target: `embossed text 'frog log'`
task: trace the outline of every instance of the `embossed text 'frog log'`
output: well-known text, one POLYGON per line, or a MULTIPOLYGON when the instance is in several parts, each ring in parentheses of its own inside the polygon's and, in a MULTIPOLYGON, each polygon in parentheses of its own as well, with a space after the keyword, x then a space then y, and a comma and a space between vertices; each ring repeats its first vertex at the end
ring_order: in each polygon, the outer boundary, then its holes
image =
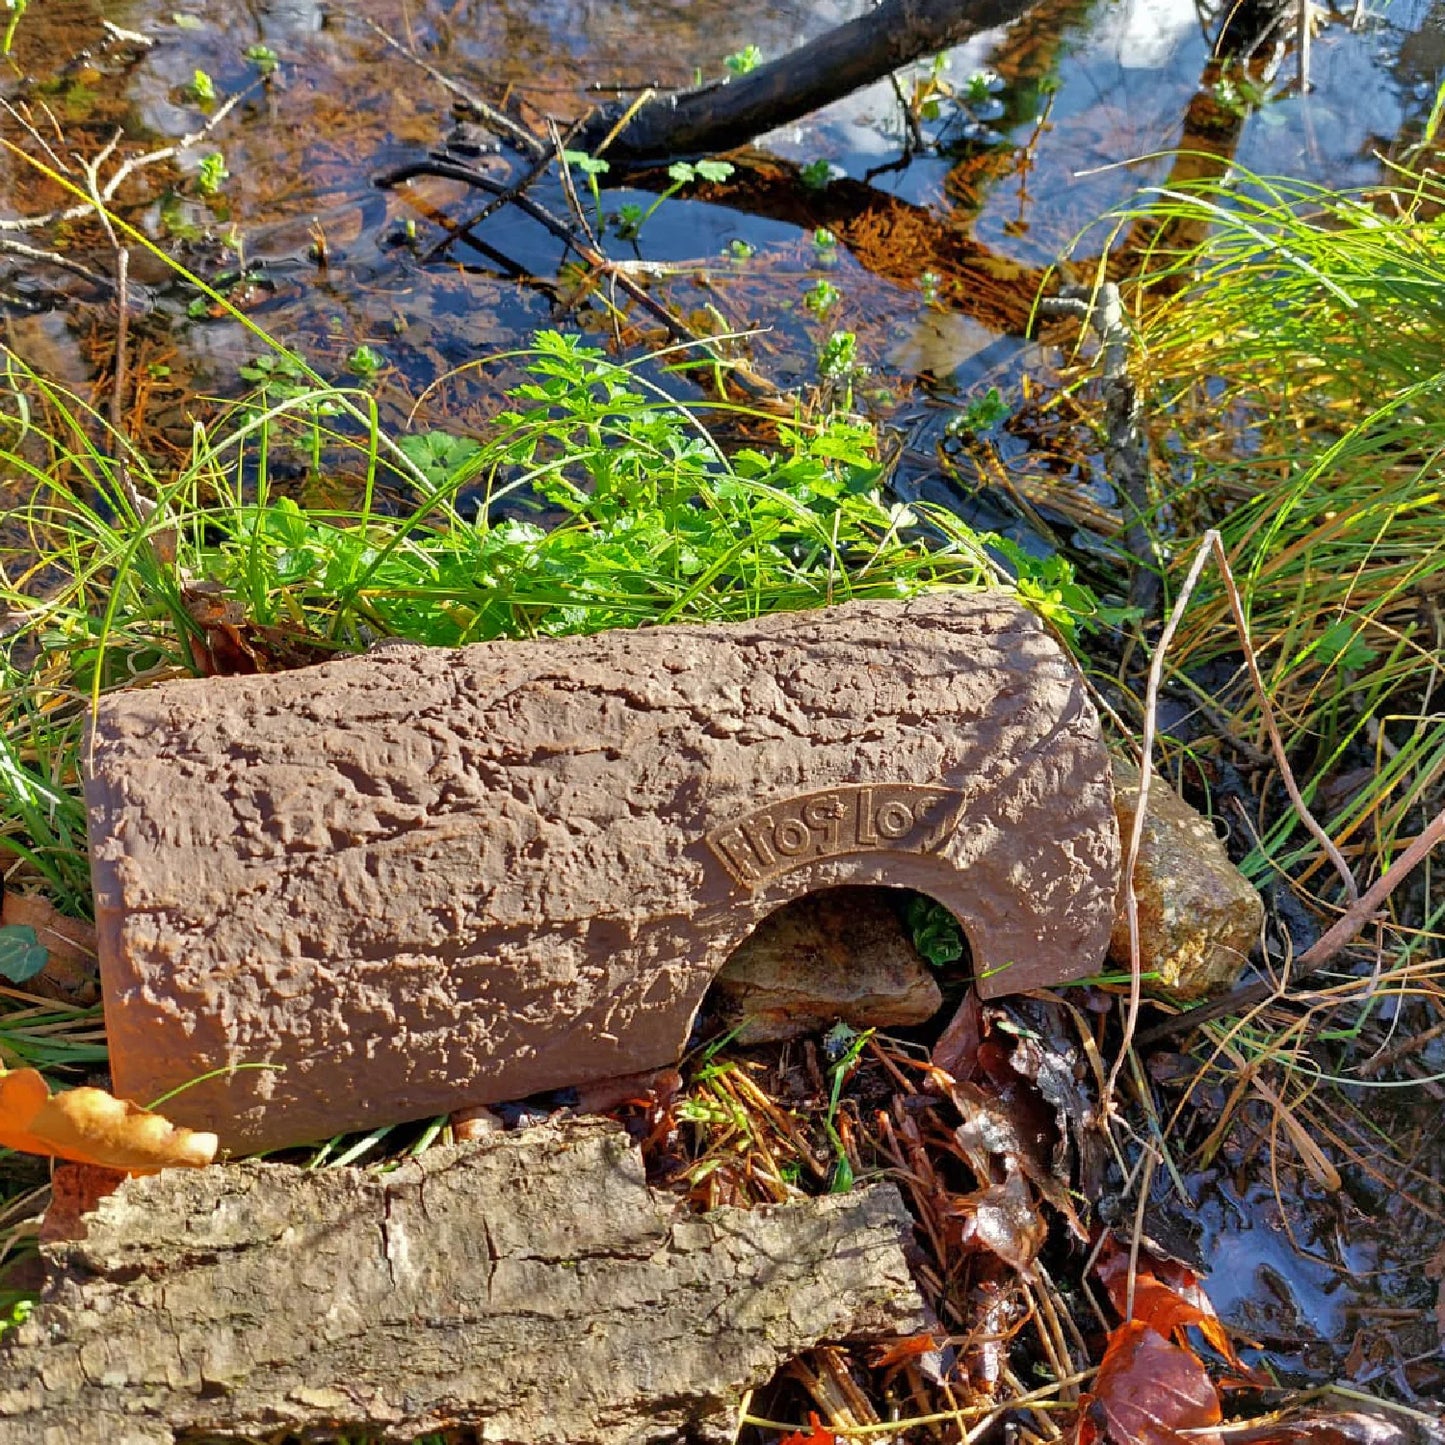
POLYGON ((232 1149, 266 1148, 642 1070, 676 1060, 711 977, 759 921, 788 899, 843 884, 912 887, 942 901, 964 924, 984 996, 1081 978, 1103 960, 1113 918, 1119 854, 1108 763, 1095 716, 1074 666, 1034 617, 1004 593, 845 605, 756 621, 444 649, 400 648, 279 675, 174 682, 102 700, 88 751, 87 792, 107 1022, 117 1092, 150 1100, 214 1070, 253 1065, 184 1090, 166 1105, 177 1121, 216 1130, 232 1149))

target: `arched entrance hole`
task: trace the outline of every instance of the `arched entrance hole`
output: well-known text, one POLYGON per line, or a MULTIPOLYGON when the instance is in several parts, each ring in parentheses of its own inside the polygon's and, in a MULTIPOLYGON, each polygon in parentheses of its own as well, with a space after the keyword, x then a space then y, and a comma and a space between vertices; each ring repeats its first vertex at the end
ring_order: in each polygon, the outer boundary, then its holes
POLYGON ((853 1028, 911 1029, 927 1024, 950 998, 959 996, 972 976, 972 954, 963 925, 942 903, 925 893, 901 887, 850 885, 813 890, 773 908, 731 953, 706 993, 695 1020, 694 1038, 728 1034, 741 1045, 759 1044, 827 1029, 839 1021, 853 1028))

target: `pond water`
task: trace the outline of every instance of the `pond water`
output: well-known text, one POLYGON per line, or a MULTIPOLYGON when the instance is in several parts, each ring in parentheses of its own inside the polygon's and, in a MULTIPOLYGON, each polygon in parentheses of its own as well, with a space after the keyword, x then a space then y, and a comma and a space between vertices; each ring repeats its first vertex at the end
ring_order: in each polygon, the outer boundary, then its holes
MULTIPOLYGON (((381 0, 359 8, 305 1, 35 0, 21 20, 1 92, 57 150, 93 155, 119 126, 128 152, 175 143, 206 124, 195 72, 211 76, 218 98, 246 96, 212 134, 121 190, 121 214, 204 276, 244 270, 233 294, 258 324, 338 378, 363 344, 380 356, 379 396, 400 417, 449 369, 518 344, 539 327, 608 329, 599 311, 568 309, 560 245, 538 224, 504 210, 478 232, 487 249, 444 241, 437 217, 465 218, 479 201, 447 181, 379 191, 372 176, 433 147, 452 126, 448 93, 352 12, 361 11, 459 84, 495 102, 508 93, 565 119, 588 108, 587 84, 678 86, 724 73, 725 58, 753 45, 770 58, 865 8, 833 0, 746 5, 722 0, 381 0), (193 183, 205 156, 219 150, 230 179, 209 199, 193 183), (256 46, 279 59, 274 79, 260 83, 256 46), (102 19, 154 42, 107 41, 102 19)), ((1007 396, 1034 357, 1024 331, 1038 280, 1101 215, 1175 174, 1168 152, 1182 144, 1251 170, 1353 186, 1381 178, 1389 155, 1418 134, 1445 68, 1445 6, 1412 0, 1330 16, 1312 43, 1309 93, 1299 92, 1293 51, 1256 96, 1216 85, 1209 67, 1212 32, 1192 0, 1045 0, 1009 30, 978 36, 946 55, 936 75, 960 88, 984 69, 970 113, 945 102, 925 130, 951 136, 948 152, 912 156, 898 93, 883 83, 756 142, 759 153, 803 167, 825 162, 833 181, 819 190, 754 183, 701 200, 665 200, 633 243, 608 236, 612 256, 677 264, 651 288, 681 315, 756 335, 748 342, 754 366, 782 388, 815 382, 819 350, 833 330, 852 330, 871 375, 861 400, 909 428, 922 457, 950 411, 994 384, 1007 396), (803 303, 821 280, 838 294, 821 312, 803 303), (820 248, 820 225, 839 241, 820 248)), ((1320 1246, 1307 1260, 1288 1247, 1281 1212, 1248 1180, 1208 1191, 1200 1220, 1224 1316, 1271 1339, 1285 1367, 1338 1376, 1361 1322, 1428 1296, 1410 1231, 1356 1245, 1366 1214, 1343 1205, 1307 1206, 1301 1189, 1288 1207, 1312 1211, 1300 1234, 1320 1246)), ((136 403, 153 425, 185 427, 186 402, 197 393, 236 395, 261 344, 233 319, 210 317, 192 289, 138 251, 147 304, 134 323, 136 403)), ((80 283, 45 265, 0 256, 6 341, 35 367, 84 389, 104 382, 114 335, 113 313, 80 283)), ((0 155, 0 193, 8 216, 32 214, 64 198, 9 151, 0 155)), ((479 424, 494 401, 477 383, 458 382, 445 393, 448 425, 479 424)), ((657 178, 632 190, 601 190, 602 211, 656 199, 657 178)), ((72 256, 102 256, 84 225, 61 238, 72 256)), ((912 485, 965 505, 925 464, 912 485)), ((905 97, 935 72, 926 61, 898 78, 905 97)), ((550 181, 537 194, 559 212, 565 199, 550 181)), ((1103 231, 1078 243, 1078 256, 1097 255, 1103 231)), ((0 478, 0 504, 20 497, 16 481, 0 478)), ((1391 1368, 1369 1356, 1356 1378, 1391 1368)), ((2 120, 12 140, 20 134, 15 110, 2 120)))

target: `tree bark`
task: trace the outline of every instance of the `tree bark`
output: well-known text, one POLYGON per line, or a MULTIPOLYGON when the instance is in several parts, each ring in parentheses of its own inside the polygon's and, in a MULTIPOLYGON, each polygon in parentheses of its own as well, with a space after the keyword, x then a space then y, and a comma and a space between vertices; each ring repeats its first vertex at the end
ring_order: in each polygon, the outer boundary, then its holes
POLYGON ((400 1440, 462 1424, 496 1445, 615 1445, 732 1439, 739 1398, 794 1355, 822 1341, 917 1333, 925 1322, 901 1247, 910 1221, 892 1185, 769 1208, 688 1215, 677 1199, 647 1189, 640 1155, 614 1123, 575 1119, 424 1154, 386 1175, 351 1169, 312 1172, 258 1162, 130 1180, 81 1220, 85 1237, 43 1248, 53 1271, 38 1306, 0 1345, 0 1445, 170 1445, 177 1431, 206 1431, 270 1437, 279 1431, 360 1427, 400 1440))

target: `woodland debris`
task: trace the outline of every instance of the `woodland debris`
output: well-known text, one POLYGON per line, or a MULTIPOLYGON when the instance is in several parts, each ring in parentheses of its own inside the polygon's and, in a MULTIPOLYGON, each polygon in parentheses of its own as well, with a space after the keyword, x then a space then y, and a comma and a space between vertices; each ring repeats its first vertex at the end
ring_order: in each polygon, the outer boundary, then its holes
POLYGON ((595 113, 575 139, 576 146, 619 160, 668 159, 735 148, 770 130, 789 124, 861 87, 879 81, 924 55, 939 53, 984 30, 1007 25, 1032 7, 1036 0, 885 0, 874 8, 742 76, 678 94, 666 94, 637 105, 620 104, 595 113))
POLYGON ((0 1345, 0 1445, 63 1439, 67 1445, 171 1445, 175 1431, 208 1430, 271 1436, 284 1429, 361 1427, 406 1441, 425 1431, 468 1425, 494 1445, 600 1445, 731 1439, 740 1395, 817 1341, 919 1333, 926 1322, 901 1249, 910 1221, 892 1185, 761 1209, 689 1215, 677 1199, 647 1189, 640 1155, 616 1124, 576 1119, 430 1151, 385 1175, 352 1169, 312 1171, 256 1162, 128 1182, 83 1220, 83 1237, 45 1247, 51 1273, 38 1306, 0 1345))
MULTIPOLYGON (((1186 803, 1167 783, 1155 775, 1150 784, 1141 849, 1134 877, 1143 972, 1158 974, 1156 986, 1176 1000, 1194 1000, 1231 986, 1236 981, 1264 925, 1264 906, 1257 892, 1232 863, 1209 821, 1186 803)), ((1121 835, 1129 836, 1139 791, 1139 770, 1132 762, 1114 758, 1115 810, 1121 835)), ((1128 923, 1121 907, 1111 936, 1110 956, 1120 967, 1129 967, 1128 923)))
POLYGON ((856 1029, 922 1024, 941 1008, 942 996, 936 980, 920 958, 889 897, 874 889, 844 888, 808 895, 772 913, 728 960, 714 982, 710 998, 721 1023, 737 1029, 733 1039, 742 1046, 782 1040, 825 1029, 839 1020, 856 1029))
POLYGON ((48 956, 40 972, 19 985, 26 993, 80 1007, 87 1007, 99 1001, 100 991, 94 927, 87 923, 64 916, 45 898, 37 894, 23 894, 7 888, 0 903, 0 926, 32 929, 48 956))
POLYGON ((49 1082, 33 1067, 0 1072, 0 1147, 143 1175, 174 1166, 202 1168, 214 1161, 218 1141, 214 1134, 176 1126, 166 1117, 93 1087, 80 1087, 51 1093, 49 1082))
POLYGON ((846 605, 728 625, 692 625, 447 649, 396 647, 287 674, 171 682, 103 697, 84 756, 107 1024, 116 1089, 134 1098, 153 1098, 190 1083, 171 1105, 179 1121, 217 1131, 232 1150, 276 1147, 675 1064, 712 977, 757 923, 787 901, 835 885, 892 885, 930 894, 961 921, 985 996, 1055 984, 1090 974, 1104 958, 1118 881, 1118 839, 1099 724, 1076 668, 1033 615, 1002 591, 846 605))

